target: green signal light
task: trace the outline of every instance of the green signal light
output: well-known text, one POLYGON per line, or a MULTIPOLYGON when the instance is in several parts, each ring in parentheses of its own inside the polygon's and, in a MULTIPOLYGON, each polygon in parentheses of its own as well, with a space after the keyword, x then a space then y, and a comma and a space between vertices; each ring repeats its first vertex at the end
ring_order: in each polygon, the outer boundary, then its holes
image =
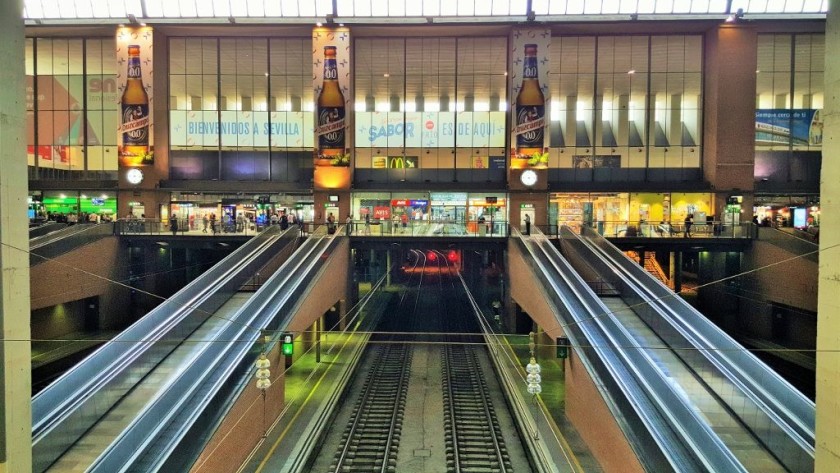
POLYGON ((290 334, 285 334, 283 335, 281 351, 284 356, 289 356, 293 355, 294 348, 293 347, 293 336, 290 334))

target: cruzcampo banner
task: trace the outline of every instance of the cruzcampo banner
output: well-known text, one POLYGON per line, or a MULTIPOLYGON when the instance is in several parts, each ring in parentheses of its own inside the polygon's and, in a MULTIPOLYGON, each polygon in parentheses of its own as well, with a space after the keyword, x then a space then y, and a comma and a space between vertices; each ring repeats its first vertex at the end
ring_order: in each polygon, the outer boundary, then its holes
POLYGON ((551 30, 546 28, 529 28, 525 29, 515 29, 511 32, 510 49, 510 97, 511 125, 511 168, 547 167, 548 127, 549 121, 547 104, 550 100, 548 84, 549 68, 549 49, 551 42, 551 30))
POLYGON ((131 27, 118 27, 116 36, 117 80, 120 105, 119 109, 118 148, 120 166, 150 165, 154 163, 153 140, 153 109, 154 105, 153 82, 153 36, 151 27, 131 27))
POLYGON ((332 28, 318 27, 313 29, 313 87, 316 100, 314 124, 315 165, 320 166, 349 166, 352 143, 351 123, 352 115, 352 105, 351 101, 353 96, 350 57, 350 38, 349 29, 344 27, 332 28))
POLYGON ((821 146, 823 134, 823 123, 820 117, 820 110, 814 109, 757 109, 756 114, 756 146, 786 145, 801 146, 821 146))

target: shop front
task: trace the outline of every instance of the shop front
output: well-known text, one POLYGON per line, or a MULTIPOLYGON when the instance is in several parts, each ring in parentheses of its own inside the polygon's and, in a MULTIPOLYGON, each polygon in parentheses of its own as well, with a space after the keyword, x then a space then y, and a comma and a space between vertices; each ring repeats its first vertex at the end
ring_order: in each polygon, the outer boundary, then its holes
POLYGON ((40 207, 53 220, 60 221, 75 220, 79 222, 94 222, 109 221, 115 219, 117 206, 115 195, 106 193, 65 192, 44 192, 40 207))
POLYGON ((614 237, 627 236, 666 236, 660 231, 664 228, 681 228, 687 218, 691 218, 695 225, 711 224, 715 217, 712 213, 713 205, 711 193, 553 193, 551 197, 549 211, 549 224, 559 226, 566 225, 576 231, 582 226, 594 227, 601 234, 614 237))

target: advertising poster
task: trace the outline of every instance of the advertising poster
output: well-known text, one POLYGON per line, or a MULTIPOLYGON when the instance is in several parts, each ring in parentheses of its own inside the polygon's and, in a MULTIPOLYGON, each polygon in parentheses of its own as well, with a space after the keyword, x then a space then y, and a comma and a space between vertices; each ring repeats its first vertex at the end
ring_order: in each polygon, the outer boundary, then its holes
POLYGON ((313 31, 313 85, 316 102, 314 124, 315 166, 349 166, 352 146, 351 125, 352 111, 351 100, 353 96, 352 87, 350 57, 350 38, 349 29, 343 27, 337 28, 316 27, 313 31))
POLYGON ((116 36, 117 78, 119 101, 119 110, 118 149, 120 166, 128 166, 149 165, 154 163, 153 140, 153 109, 154 105, 153 82, 153 40, 152 27, 118 27, 116 36))
POLYGON ((494 147, 501 148, 505 146, 505 124, 506 112, 495 111, 487 112, 356 112, 355 145, 361 148, 416 148, 457 147, 461 148, 494 147))
POLYGON ((784 145, 803 146, 821 146, 823 137, 823 123, 820 117, 820 110, 814 109, 756 109, 756 146, 784 145))
POLYGON ((510 49, 510 73, 511 149, 511 168, 520 169, 527 167, 546 168, 548 163, 548 109, 547 104, 550 99, 548 86, 549 64, 549 48, 551 41, 551 31, 546 28, 530 28, 526 29, 514 29, 511 34, 510 49))
POLYGON ((577 169, 604 168, 621 168, 621 155, 575 155, 573 158, 573 167, 577 169))
POLYGON ((113 134, 113 123, 117 123, 118 115, 117 109, 119 100, 116 77, 90 74, 86 76, 79 75, 59 76, 39 76, 36 85, 34 76, 26 76, 26 97, 28 142, 33 143, 35 139, 35 109, 38 114, 38 136, 39 146, 27 146, 28 164, 33 165, 36 155, 40 166, 59 169, 84 168, 84 159, 82 152, 86 130, 88 146, 115 146, 116 138, 113 134), (82 112, 85 89, 87 93, 88 107, 87 122, 82 112))
POLYGON ((273 148, 313 148, 313 112, 221 111, 221 123, 217 111, 198 111, 170 110, 170 145, 182 147, 210 147, 219 146, 219 136, 223 146, 246 146, 266 149, 269 145, 273 148))

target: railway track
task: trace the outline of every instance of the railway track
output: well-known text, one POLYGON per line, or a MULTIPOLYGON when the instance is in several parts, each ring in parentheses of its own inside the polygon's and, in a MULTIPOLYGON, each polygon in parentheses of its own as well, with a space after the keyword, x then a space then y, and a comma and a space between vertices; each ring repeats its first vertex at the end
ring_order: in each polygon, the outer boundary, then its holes
POLYGON ((405 344, 392 344, 376 348, 378 353, 365 381, 362 391, 355 406, 351 421, 347 426, 342 437, 343 447, 336 455, 329 471, 336 472, 396 472, 396 465, 404 414, 411 360, 411 349, 405 344))
POLYGON ((447 471, 458 473, 509 473, 513 470, 491 399, 490 394, 475 352, 472 348, 461 345, 447 345, 442 358, 444 409, 447 471))

